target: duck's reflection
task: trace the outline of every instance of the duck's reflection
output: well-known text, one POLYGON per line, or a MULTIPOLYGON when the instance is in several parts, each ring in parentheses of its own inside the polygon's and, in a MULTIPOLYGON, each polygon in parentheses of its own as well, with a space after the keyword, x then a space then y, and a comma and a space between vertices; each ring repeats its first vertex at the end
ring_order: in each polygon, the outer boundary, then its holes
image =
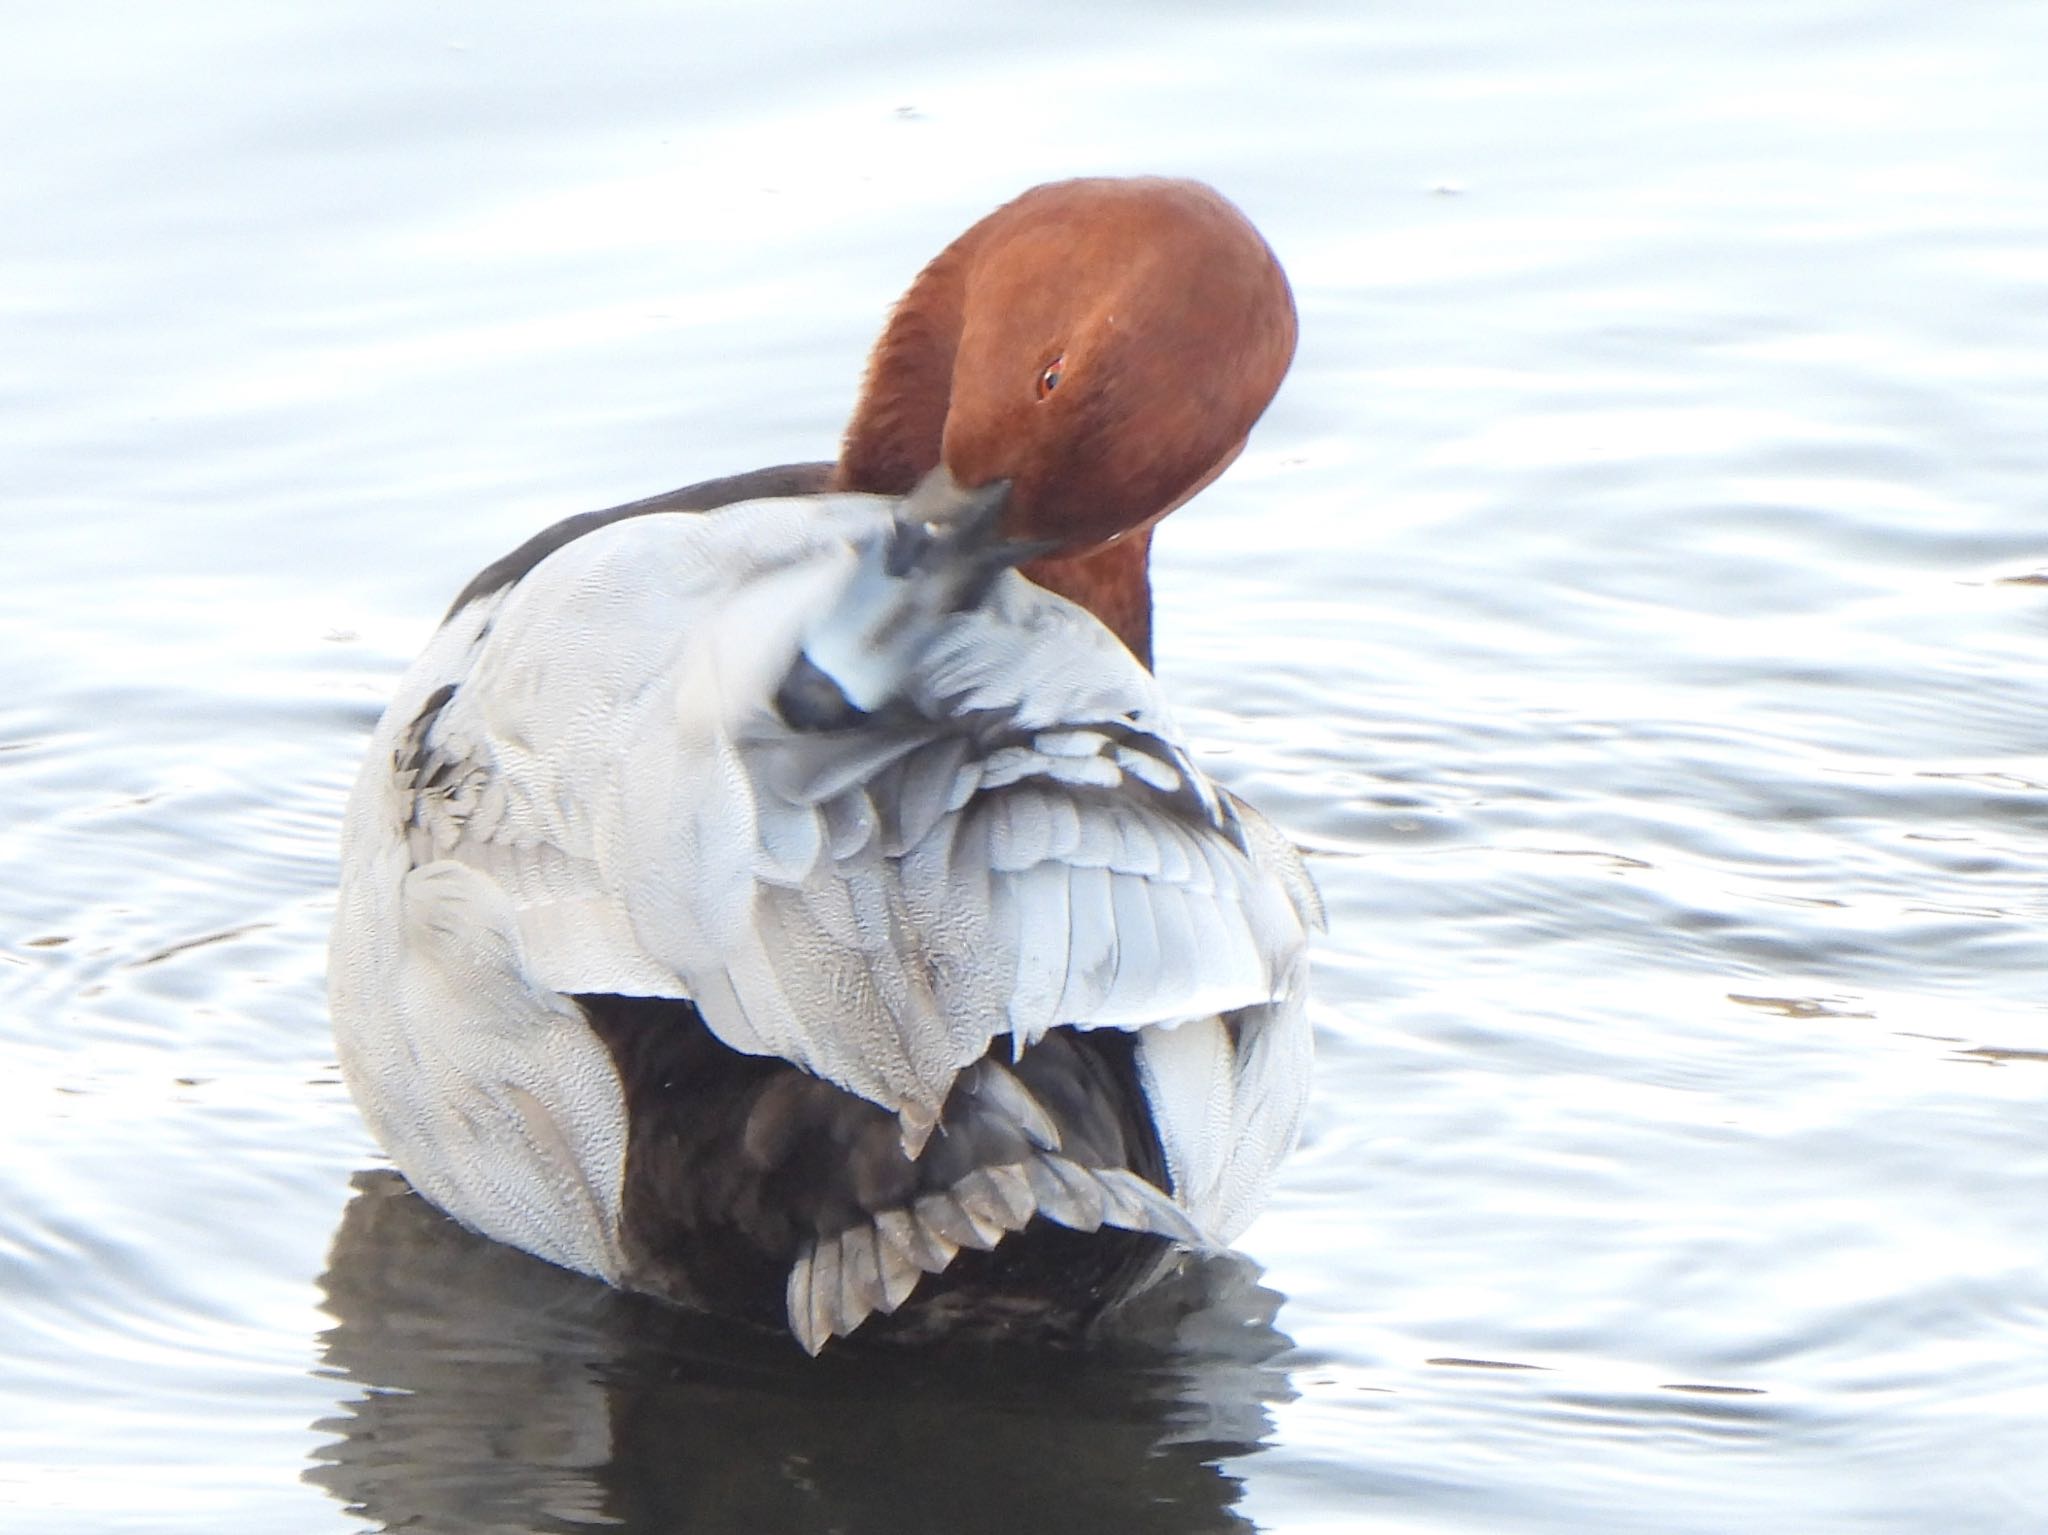
POLYGON ((386 1529, 416 1531, 621 1529, 863 1532, 1104 1530, 1186 1532, 1250 1528, 1232 1509, 1240 1487, 1223 1462, 1255 1451, 1271 1426, 1266 1407, 1291 1396, 1277 1358, 1289 1345, 1269 1324, 1276 1298, 1241 1260, 1207 1261, 1150 1295, 1130 1343, 1085 1356, 983 1347, 935 1352, 835 1346, 813 1361, 792 1344, 623 1295, 461 1230, 412 1194, 394 1173, 362 1173, 336 1239, 324 1286, 337 1325, 323 1338, 327 1364, 363 1390, 344 1415, 317 1425, 341 1437, 320 1450, 308 1478, 386 1529))

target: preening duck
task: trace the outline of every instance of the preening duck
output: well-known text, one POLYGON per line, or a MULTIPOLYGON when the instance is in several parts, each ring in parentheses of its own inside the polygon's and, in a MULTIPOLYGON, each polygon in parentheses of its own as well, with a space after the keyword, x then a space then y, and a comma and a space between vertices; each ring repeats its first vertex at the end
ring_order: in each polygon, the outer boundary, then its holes
POLYGON ((1254 228, 1223 198, 1194 182, 1082 180, 1038 187, 972 226, 918 275, 877 342, 837 461, 760 470, 556 524, 466 586, 379 724, 348 806, 330 978, 340 1064, 369 1125, 416 1188, 464 1224, 559 1264, 709 1311, 787 1327, 811 1351, 865 1323, 911 1338, 967 1330, 1073 1334, 1144 1281, 1170 1243, 1227 1243, 1255 1215, 1294 1136, 1307 1093, 1306 946, 1321 907, 1292 845, 1194 764, 1151 673, 1150 530, 1234 459, 1291 361, 1296 323, 1285 276, 1254 228))

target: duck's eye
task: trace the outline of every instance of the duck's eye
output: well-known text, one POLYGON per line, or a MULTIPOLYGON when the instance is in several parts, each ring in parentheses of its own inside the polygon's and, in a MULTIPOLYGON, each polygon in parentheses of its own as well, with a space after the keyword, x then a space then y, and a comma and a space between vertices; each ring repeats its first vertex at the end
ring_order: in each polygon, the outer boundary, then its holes
POLYGON ((1037 379, 1037 393, 1040 400, 1048 397, 1059 385, 1063 377, 1064 365, 1064 353, 1048 364, 1037 379))

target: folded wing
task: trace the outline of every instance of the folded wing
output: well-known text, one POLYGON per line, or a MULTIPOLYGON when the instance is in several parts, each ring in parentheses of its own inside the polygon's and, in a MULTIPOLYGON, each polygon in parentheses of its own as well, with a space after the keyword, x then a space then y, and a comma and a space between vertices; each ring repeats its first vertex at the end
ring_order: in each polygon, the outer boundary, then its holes
MULTIPOLYGON (((1004 1035, 1018 1051, 1054 1027, 1153 1029, 1286 1012, 1298 989, 1306 929, 1321 917, 1292 847, 1206 780, 1188 758, 1152 677, 1088 613, 1006 571, 952 580, 945 541, 909 552, 892 502, 850 495, 631 519, 574 541, 513 587, 456 613, 416 677, 419 708, 392 730, 393 801, 415 865, 448 858, 490 877, 509 897, 534 983, 558 992, 690 997, 719 1038, 741 1052, 780 1055, 899 1114, 908 1146, 922 1144, 956 1075, 1004 1035)), ((1193 1039, 1147 1066, 1159 1092, 1215 1096, 1214 1047, 1193 1039)), ((1224 1145, 1238 1111, 1221 1099, 1207 1114, 1224 1145)), ((1217 1174, 1214 1151, 1182 1151, 1192 1176, 1217 1174)), ((1248 1066, 1258 1064, 1241 1027, 1227 1042, 1248 1066)))

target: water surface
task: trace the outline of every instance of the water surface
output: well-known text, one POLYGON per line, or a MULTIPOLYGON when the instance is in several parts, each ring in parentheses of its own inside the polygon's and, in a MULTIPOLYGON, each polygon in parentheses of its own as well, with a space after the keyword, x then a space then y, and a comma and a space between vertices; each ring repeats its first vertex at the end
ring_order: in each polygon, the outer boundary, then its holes
POLYGON ((0 613, 0 1512, 22 1530, 1016 1529, 2026 1531, 2048 1498, 2048 1015, 2048 667, 2047 14, 2025 4, 1349 5, 832 9, 358 5, 329 15, 213 0, 176 11, 110 3, 14 16, 0 60, 0 526, 14 578, 0 613), (643 1306, 462 1235, 396 1192, 335 1077, 321 987, 340 803, 380 703, 454 590, 479 566, 558 515, 832 447, 878 317, 924 257, 986 208, 1049 176, 1159 169, 1212 179, 1260 223, 1294 275, 1304 329, 1298 366, 1243 461, 1160 536, 1160 669, 1213 769, 1308 844, 1333 917, 1315 972, 1321 1069, 1306 1143, 1244 1249, 1262 1265, 1132 1358, 800 1359, 643 1306))

